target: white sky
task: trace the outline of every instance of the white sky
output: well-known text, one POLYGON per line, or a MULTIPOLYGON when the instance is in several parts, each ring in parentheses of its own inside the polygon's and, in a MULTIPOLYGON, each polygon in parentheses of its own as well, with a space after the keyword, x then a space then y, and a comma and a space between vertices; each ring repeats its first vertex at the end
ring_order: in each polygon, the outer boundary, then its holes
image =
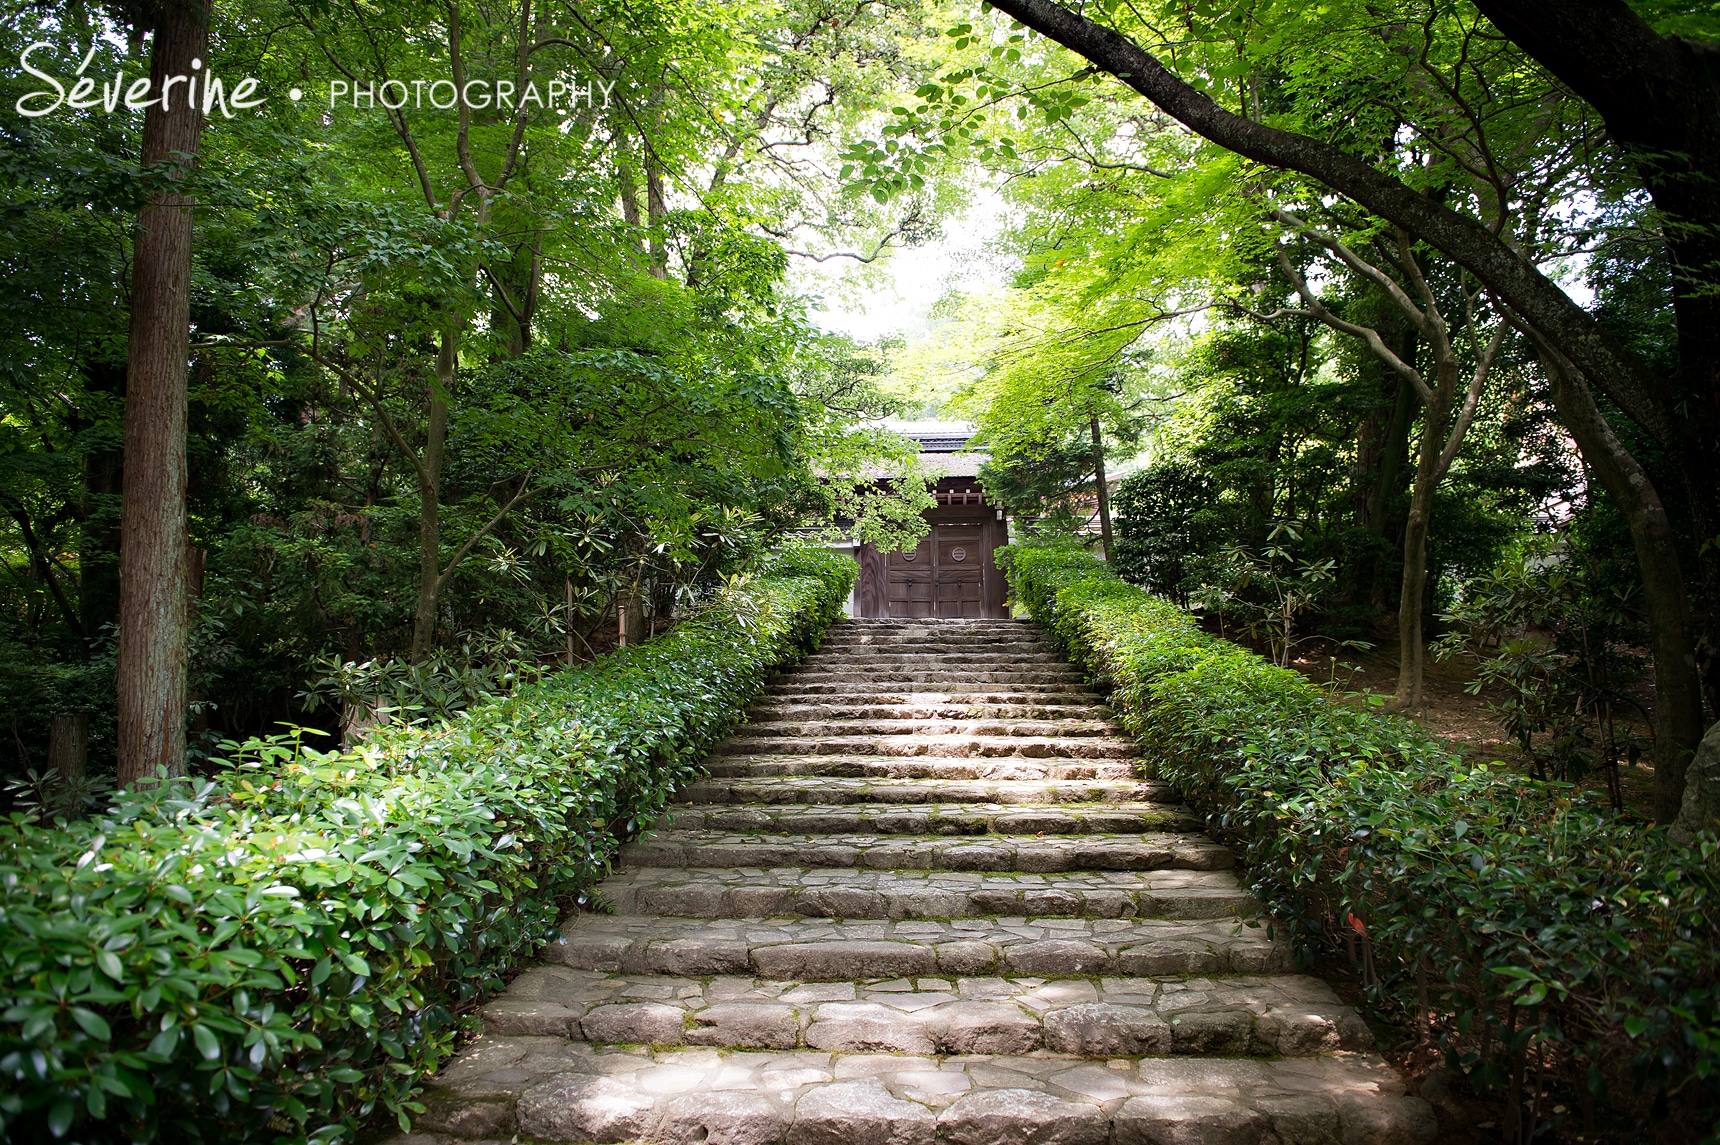
POLYGON ((1002 198, 990 189, 980 189, 967 211, 943 225, 941 238, 917 248, 892 250, 880 265, 864 266, 850 259, 837 259, 820 264, 803 261, 797 269, 802 291, 822 297, 823 307, 812 310, 811 319, 822 328, 867 342, 895 333, 911 338, 928 330, 932 307, 952 289, 970 290, 1003 283, 1014 268, 1014 260, 986 249, 1006 225, 1008 209, 1002 198))
MULTIPOLYGON (((896 333, 911 341, 930 332, 932 307, 952 290, 972 291, 1005 284, 1017 266, 1015 258, 987 250, 1009 222, 1009 208, 995 189, 981 186, 967 210, 944 225, 940 239, 916 248, 893 248, 883 260, 867 266, 850 259, 833 259, 822 264, 800 259, 789 269, 801 292, 821 298, 823 304, 812 309, 811 318, 820 328, 870 342, 896 333)), ((1543 268, 1582 307, 1593 303, 1593 292, 1583 280, 1588 260, 1580 256, 1543 268)))

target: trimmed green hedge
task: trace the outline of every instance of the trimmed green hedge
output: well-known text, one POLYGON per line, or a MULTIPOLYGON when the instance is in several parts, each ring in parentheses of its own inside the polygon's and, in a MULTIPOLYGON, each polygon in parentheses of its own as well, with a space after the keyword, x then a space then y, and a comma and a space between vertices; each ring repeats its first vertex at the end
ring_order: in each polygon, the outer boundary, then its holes
POLYGON ((1467 763, 1414 723, 1365 704, 1339 701, 1304 677, 1206 632, 1182 609, 1125 583, 1079 546, 1043 543, 999 551, 1014 594, 1111 696, 1120 718, 1150 751, 1150 762, 1238 853, 1250 883, 1304 957, 1343 951, 1355 959, 1377 1002, 1411 1026, 1429 1013, 1453 1066, 1514 1104, 1529 1123, 1581 1122, 1603 1106, 1668 1109, 1688 1124, 1711 1125, 1720 1083, 1720 850, 1712 836, 1678 847, 1659 829, 1639 829, 1592 808, 1567 785, 1535 783, 1502 767, 1467 763), (1552 1101, 1530 1103, 1552 1085, 1577 1107, 1555 1117, 1552 1101))
POLYGON ((16 815, 0 826, 0 1134, 12 1139, 270 1141, 343 1141, 384 1109, 404 1123, 419 1079, 448 1055, 459 1015, 501 984, 503 975, 551 937, 564 905, 604 873, 619 843, 655 817, 713 744, 735 725, 769 671, 814 646, 853 588, 856 566, 849 557, 807 549, 779 559, 761 578, 725 589, 715 607, 658 639, 551 678, 433 729, 394 729, 358 751, 329 754, 259 743, 219 782, 183 783, 125 801, 93 820, 47 828, 16 815))

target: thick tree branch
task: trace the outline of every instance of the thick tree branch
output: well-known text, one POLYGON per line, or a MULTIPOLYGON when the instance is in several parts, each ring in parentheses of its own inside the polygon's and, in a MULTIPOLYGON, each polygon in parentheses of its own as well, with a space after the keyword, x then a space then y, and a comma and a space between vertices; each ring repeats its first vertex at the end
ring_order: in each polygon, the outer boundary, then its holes
POLYGON ((1688 598, 1676 533, 1649 475, 1618 439, 1577 368, 1538 331, 1507 309, 1503 317, 1537 347, 1561 421, 1570 431, 1590 467, 1613 498, 1629 527, 1637 555, 1648 621, 1655 686, 1653 750, 1656 818, 1669 823, 1681 809, 1686 762, 1703 735, 1701 682, 1696 666, 1688 598))
POLYGON ((465 70, 462 52, 458 0, 448 3, 448 39, 451 72, 456 91, 462 97, 457 99, 458 111, 456 134, 456 151, 458 163, 468 182, 469 187, 482 190, 485 185, 473 162, 470 146, 470 110, 464 97, 466 85, 465 70))
POLYGON ((516 323, 523 326, 526 322, 526 316, 519 306, 515 304, 511 296, 502 283, 487 264, 481 264, 481 270, 496 291, 500 300, 516 323))
POLYGON ((71 604, 54 574, 52 559, 46 548, 37 537, 27 510, 11 497, 6 497, 6 511, 18 527, 26 549, 41 575, 43 581, 69 627, 80 635, 87 637, 81 618, 71 604))
MULTIPOLYGON (((1392 351, 1375 329, 1341 320, 1321 303, 1308 286, 1304 278, 1290 261, 1281 245, 1276 252, 1280 268, 1290 281, 1307 308, 1305 313, 1332 328, 1363 340, 1372 352, 1408 381, 1424 403, 1432 404, 1436 397, 1420 372, 1392 351)), ((1281 313, 1296 314, 1295 310, 1286 310, 1281 313)))
POLYGON ((1448 471, 1470 427, 1480 396, 1484 389, 1491 367, 1502 344, 1508 327, 1502 320, 1478 360, 1463 403, 1437 464, 1437 473, 1441 478, 1448 471))
POLYGON ((1115 31, 1047 0, 992 0, 996 8, 1118 77, 1191 130, 1249 159, 1309 175, 1426 242, 1475 274, 1497 297, 1554 340, 1587 376, 1605 383, 1607 395, 1656 438, 1669 445, 1679 440, 1671 409, 1661 398, 1662 383, 1641 361, 1613 341, 1586 311, 1486 226, 1424 196, 1395 177, 1330 143, 1257 123, 1230 112, 1168 70, 1159 60, 1115 31))
POLYGON ((1623 0, 1477 0, 1476 7, 1508 38, 1598 110, 1616 142, 1663 154, 1681 153, 1697 157, 1720 141, 1720 46, 1660 35, 1623 0))
POLYGON ((489 520, 470 536, 453 555, 435 581, 434 594, 440 596, 457 567, 478 543, 500 525, 513 510, 536 494, 541 487, 530 486, 532 474, 528 473, 522 478, 519 490, 489 520))
POLYGON ((433 488, 435 483, 424 463, 417 453, 406 441, 398 427, 381 402, 379 395, 353 372, 313 348, 308 352, 315 362, 334 373, 369 402, 384 428, 385 433, 405 458, 413 465, 422 487, 433 488))
POLYGON ((1332 252, 1351 270, 1386 293, 1422 334, 1427 335, 1427 316, 1392 277, 1354 253, 1352 249, 1332 235, 1313 226, 1287 210, 1273 209, 1271 217, 1332 252))
MULTIPOLYGON (((531 1, 526 0, 521 5, 518 37, 516 76, 516 91, 522 93, 526 90, 532 46, 531 1)), ((508 150, 494 189, 498 191, 506 187, 514 172, 522 151, 528 115, 526 104, 522 97, 518 107, 508 150)))
POLYGON ((1453 357, 1453 348, 1448 325, 1439 308, 1433 289, 1427 281, 1415 256, 1410 236, 1401 228, 1396 228, 1396 237, 1400 265, 1423 301, 1423 314, 1422 332, 1428 339, 1437 358, 1453 357))

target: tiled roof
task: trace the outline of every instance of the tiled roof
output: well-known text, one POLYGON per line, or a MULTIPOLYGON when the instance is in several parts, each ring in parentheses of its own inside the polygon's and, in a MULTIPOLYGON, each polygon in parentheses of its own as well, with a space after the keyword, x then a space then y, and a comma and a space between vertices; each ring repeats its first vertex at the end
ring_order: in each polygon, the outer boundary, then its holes
MULTIPOLYGON (((945 478, 976 479, 980 467, 989 457, 982 451, 966 451, 967 444, 972 438, 974 426, 969 422, 951 421, 885 419, 880 427, 914 440, 919 443, 923 466, 938 469, 945 478)), ((883 469, 873 469, 867 473, 868 478, 879 479, 892 475, 883 469)))
POLYGON ((884 419, 883 428, 918 441, 923 452, 954 452, 963 448, 972 437, 975 428, 972 423, 958 421, 884 419))
MULTIPOLYGON (((928 468, 937 467, 945 477, 966 478, 974 478, 978 476, 980 466, 988 460, 989 455, 981 452, 971 452, 957 453, 937 453, 933 456, 922 456, 922 464, 928 468)), ((935 451, 926 450, 922 453, 931 453, 935 451)))

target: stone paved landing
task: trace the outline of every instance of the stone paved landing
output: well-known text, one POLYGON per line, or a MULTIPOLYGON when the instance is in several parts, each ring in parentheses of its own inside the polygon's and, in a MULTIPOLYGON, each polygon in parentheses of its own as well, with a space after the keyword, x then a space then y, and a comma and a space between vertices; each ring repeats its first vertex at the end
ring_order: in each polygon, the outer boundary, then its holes
POLYGON ((486 1029, 501 1036, 574 1036, 592 1044, 701 1045, 763 1049, 811 1048, 831 1051, 1022 1055, 1041 1049, 1082 1057, 1199 1054, 1309 1055, 1371 1048, 1373 1038, 1364 1023, 1318 979, 1295 976, 1204 978, 1160 977, 1061 978, 929 977, 816 983, 740 977, 688 978, 647 974, 610 974, 548 966, 528 970, 505 995, 486 1005, 483 1014, 486 1029))
POLYGON ((514 1140, 694 1145, 1423 1145, 1437 1134, 1433 1114, 1374 1053, 1367 1025, 1320 980, 1292 973, 1290 955, 1234 874, 1229 850, 1203 836, 1167 787, 1140 773, 1138 750, 1074 670, 1029 623, 976 621, 846 621, 833 627, 820 650, 776 682, 654 829, 622 850, 621 869, 598 889, 611 911, 566 918, 561 939, 482 1011, 483 1033, 438 1075, 414 1131, 395 1145, 514 1140))
POLYGON ((1404 1095, 1400 1079, 1377 1058, 1348 1055, 1266 1061, 1214 1059, 1116 1059, 1093 1063, 1065 1057, 934 1056, 639 1049, 611 1052, 554 1037, 489 1037, 474 1045, 442 1073, 450 1089, 431 1096, 417 1132, 396 1145, 430 1145, 449 1140, 526 1138, 561 1142, 663 1142, 678 1145, 936 1145, 1391 1145, 1432 1140, 1437 1126, 1426 1102, 1404 1095))

